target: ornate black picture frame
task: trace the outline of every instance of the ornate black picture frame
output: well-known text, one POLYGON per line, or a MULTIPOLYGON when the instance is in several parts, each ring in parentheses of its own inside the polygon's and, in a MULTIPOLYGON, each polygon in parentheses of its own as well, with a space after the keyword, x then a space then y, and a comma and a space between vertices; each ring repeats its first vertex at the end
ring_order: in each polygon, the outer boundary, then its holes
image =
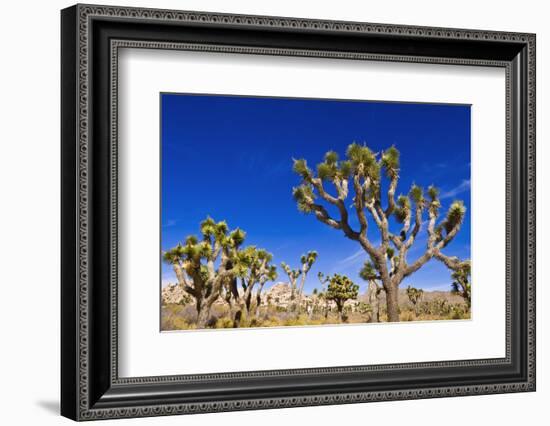
POLYGON ((240 410, 529 391, 535 391, 535 35, 515 33, 346 22, 83 5, 76 5, 61 11, 62 87, 62 268, 61 301, 62 339, 61 414, 75 420, 84 420, 240 410), (118 377, 117 276, 117 51, 122 47, 173 49, 290 56, 502 67, 506 70, 507 150, 506 179, 507 210, 506 215, 506 354, 505 358, 420 363, 243 372, 197 375, 123 378, 118 377))

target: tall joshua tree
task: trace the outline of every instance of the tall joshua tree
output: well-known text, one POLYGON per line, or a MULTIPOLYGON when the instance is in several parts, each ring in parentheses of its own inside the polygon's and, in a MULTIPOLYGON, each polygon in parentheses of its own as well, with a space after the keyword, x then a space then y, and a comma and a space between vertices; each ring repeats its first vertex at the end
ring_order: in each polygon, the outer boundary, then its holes
POLYGON ((335 302, 341 321, 345 321, 343 309, 346 301, 350 299, 357 299, 359 286, 355 284, 347 277, 343 275, 335 274, 329 279, 326 298, 335 302))
POLYGON ((386 293, 388 321, 399 321, 398 302, 398 288, 403 279, 411 275, 433 258, 443 261, 441 252, 453 239, 459 231, 465 214, 465 207, 462 201, 454 201, 449 208, 445 218, 437 224, 441 205, 437 188, 431 185, 426 192, 420 186, 413 184, 408 193, 395 198, 399 178, 400 164, 399 151, 393 146, 379 154, 373 152, 367 146, 354 143, 347 148, 345 161, 340 161, 337 153, 331 150, 325 154, 324 161, 318 164, 315 172, 309 168, 305 159, 294 160, 293 170, 301 177, 302 183, 292 190, 300 211, 314 214, 319 221, 341 232, 348 238, 358 243, 365 251, 386 293), (421 228, 426 212, 428 216, 426 251, 410 264, 406 255, 413 246, 421 228), (353 189, 352 203, 360 229, 354 229, 350 224, 348 206, 349 189, 353 189), (377 227, 380 235, 380 245, 375 245, 367 236, 369 222, 377 227), (395 233, 390 227, 390 219, 393 215, 402 228, 395 233), (334 218, 325 206, 327 204, 339 212, 339 218, 334 218), (388 182, 384 198, 382 194, 383 180, 388 182), (334 186, 336 194, 330 194, 328 186, 334 186))
POLYGON ((229 285, 239 276, 243 273, 243 266, 239 259, 239 249, 245 239, 245 233, 239 229, 230 231, 225 221, 216 222, 209 217, 200 224, 201 240, 193 235, 187 237, 184 244, 179 244, 163 254, 164 261, 172 265, 178 281, 185 291, 194 298, 197 314, 197 327, 205 327, 210 314, 210 310, 213 304, 220 296, 222 288, 229 285))
POLYGON ((291 298, 294 302, 295 309, 299 312, 301 307, 301 303, 303 295, 303 289, 307 275, 318 256, 317 251, 310 251, 303 255, 302 255, 300 260, 301 264, 301 269, 292 269, 289 265, 284 262, 281 263, 283 270, 287 273, 291 287, 291 298), (301 277, 300 285, 298 289, 298 278, 301 277))

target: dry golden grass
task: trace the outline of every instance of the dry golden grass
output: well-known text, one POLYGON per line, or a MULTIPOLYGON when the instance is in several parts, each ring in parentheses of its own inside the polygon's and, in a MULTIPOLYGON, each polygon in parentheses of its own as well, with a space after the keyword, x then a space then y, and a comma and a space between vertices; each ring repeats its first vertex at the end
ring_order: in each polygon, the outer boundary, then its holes
MULTIPOLYGON (((321 312, 310 315, 303 313, 299 315, 272 307, 262 308, 259 317, 243 315, 239 328, 274 327, 319 325, 340 324, 340 318, 336 312, 330 312, 327 318, 321 312)), ((429 321, 463 319, 470 319, 470 312, 464 304, 450 304, 437 301, 419 305, 415 311, 410 305, 400 306, 400 321, 404 322, 419 321, 429 321)), ((166 331, 171 330, 185 330, 196 329, 196 313, 193 305, 174 305, 163 305, 161 313, 161 329, 166 331)), ((207 327, 216 329, 233 328, 233 318, 227 306, 216 306, 212 311, 207 327)), ((369 321, 370 313, 349 312, 345 323, 365 323, 369 321)), ((383 307, 380 313, 381 322, 387 322, 387 315, 383 307)))

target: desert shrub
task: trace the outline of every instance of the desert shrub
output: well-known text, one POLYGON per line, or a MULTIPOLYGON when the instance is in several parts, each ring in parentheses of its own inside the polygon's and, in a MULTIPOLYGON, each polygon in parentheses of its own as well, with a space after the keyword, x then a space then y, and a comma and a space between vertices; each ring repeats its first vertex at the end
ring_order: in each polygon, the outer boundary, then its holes
POLYGON ((419 308, 419 312, 422 314, 441 316, 448 316, 450 313, 450 305, 445 299, 437 298, 427 302, 422 302, 419 308))
POLYGON ((417 316, 414 311, 415 310, 407 309, 402 309, 400 312, 400 321, 413 321, 418 320, 417 316))
POLYGON ((179 316, 172 315, 168 317, 163 319, 161 326, 162 330, 184 330, 192 328, 190 324, 183 318, 179 316))
POLYGON ((469 314, 468 310, 466 306, 462 304, 455 304, 451 306, 450 313, 450 318, 453 319, 464 319, 469 318, 469 314))
POLYGON ((233 328, 233 321, 231 318, 227 317, 221 317, 223 318, 218 318, 216 322, 215 328, 233 328))

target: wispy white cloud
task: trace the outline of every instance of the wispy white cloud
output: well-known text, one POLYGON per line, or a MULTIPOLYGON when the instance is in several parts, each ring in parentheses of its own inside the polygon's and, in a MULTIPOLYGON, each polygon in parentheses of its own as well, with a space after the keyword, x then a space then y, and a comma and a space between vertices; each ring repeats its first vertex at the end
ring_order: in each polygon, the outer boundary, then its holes
POLYGON ((176 225, 177 222, 178 221, 170 219, 172 220, 168 220, 161 226, 164 228, 172 227, 176 225))
POLYGON ((467 180, 463 180, 459 185, 447 191, 441 193, 440 196, 441 199, 451 198, 470 189, 470 181, 468 178, 467 180))
POLYGON ((360 259, 364 259, 365 257, 365 251, 362 249, 360 249, 347 257, 338 261, 338 264, 342 264, 341 265, 353 263, 360 259))

